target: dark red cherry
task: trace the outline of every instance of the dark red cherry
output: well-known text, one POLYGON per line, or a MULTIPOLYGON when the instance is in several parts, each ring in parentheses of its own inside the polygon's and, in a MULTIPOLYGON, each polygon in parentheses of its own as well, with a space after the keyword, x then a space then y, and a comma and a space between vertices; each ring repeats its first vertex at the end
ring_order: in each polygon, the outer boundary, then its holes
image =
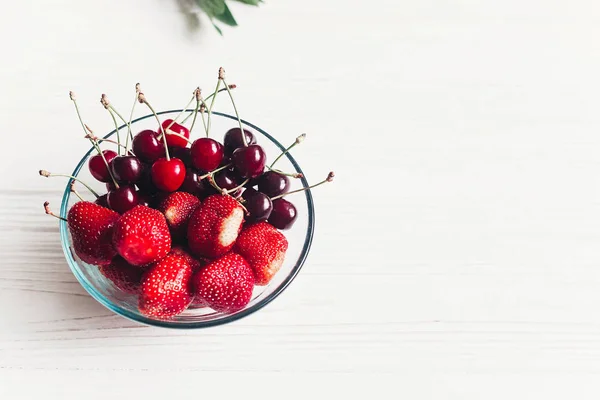
POLYGON ((112 180, 108 182, 107 182, 105 186, 106 186, 107 192, 111 191, 116 189, 116 187, 113 181, 112 180))
POLYGON ((169 153, 171 157, 179 158, 183 162, 186 167, 188 167, 192 166, 191 159, 191 149, 187 147, 169 147, 169 153))
POLYGON ((151 207, 153 203, 152 200, 153 200, 152 196, 144 192, 142 192, 138 190, 137 192, 138 198, 138 204, 141 205, 148 206, 146 207, 151 207))
MULTIPOLYGON (((236 128, 233 128, 226 132, 223 143, 224 147, 224 151, 226 155, 230 156, 237 148, 244 147, 244 143, 242 137, 240 127, 236 128)), ((246 141, 248 145, 255 144, 256 140, 253 134, 248 130, 244 128, 244 133, 246 137, 246 141)))
MULTIPOLYGON (((111 178, 109 171, 102 157, 98 153, 89 159, 88 165, 90 172, 94 178, 101 182, 110 182, 111 178)), ((109 165, 112 160, 117 157, 117 153, 111 150, 104 150, 102 152, 105 158, 109 165)))
POLYGON ((186 173, 184 164, 179 158, 172 158, 169 160, 162 158, 154 162, 151 172, 152 180, 156 187, 160 190, 168 192, 176 191, 182 184, 185 178, 185 173, 186 173))
POLYGON ((191 147, 191 153, 192 165, 196 168, 208 172, 217 168, 221 163, 224 154, 223 146, 215 140, 210 138, 202 138, 195 140, 191 147))
POLYGON ((258 191, 251 187, 245 187, 245 188, 242 194, 242 198, 245 200, 247 200, 252 196, 257 193, 258 193, 258 191))
POLYGON ((166 134, 166 139, 168 147, 187 147, 188 141, 176 135, 172 134, 173 133, 181 135, 188 139, 189 139, 190 135, 189 129, 180 124, 176 123, 171 124, 174 121, 172 119, 168 119, 162 122, 162 127, 166 134), (170 124, 172 126, 168 128, 170 124))
POLYGON ((257 178, 258 184, 258 190, 263 193, 270 197, 274 197, 287 192, 290 186, 290 182, 288 177, 274 171, 268 171, 257 178))
POLYGON ((288 201, 283 198, 272 200, 273 209, 267 221, 275 227, 275 228, 283 230, 291 228, 297 218, 297 211, 295 207, 292 203, 288 201))
POLYGON ((108 208, 110 208, 108 204, 107 198, 107 194, 103 194, 105 195, 102 195, 95 200, 95 203, 101 206, 108 208))
POLYGON ((249 214, 248 219, 252 221, 263 221, 268 219, 272 212, 273 208, 273 204, 270 197, 261 192, 257 192, 251 195, 250 195, 245 204, 244 204, 249 214))
POLYGON ((150 195, 154 194, 159 191, 157 187, 153 184, 151 173, 151 165, 143 164, 142 168, 142 172, 141 176, 136 185, 140 191, 150 195))
POLYGON ((216 173, 214 176, 214 180, 218 187, 222 189, 228 190, 232 189, 236 187, 240 184, 235 173, 226 169, 216 173))
POLYGON ((142 164, 138 158, 134 156, 128 155, 126 156, 118 156, 113 159, 110 165, 113 175, 118 182, 131 183, 136 183, 140 179, 142 172, 142 164))
POLYGON ((266 163, 266 154, 261 146, 255 144, 247 147, 242 147, 235 150, 232 156, 232 161, 237 172, 244 178, 253 178, 262 174, 266 163))
POLYGON ((185 178, 180 190, 194 195, 200 198, 204 198, 206 195, 206 185, 209 185, 203 180, 199 180, 200 176, 196 170, 192 168, 187 168, 185 178))
POLYGON ((119 188, 108 193, 108 198, 107 198, 110 208, 120 214, 122 214, 129 210, 138 205, 139 199, 137 192, 133 185, 121 185, 119 188))
POLYGON ((147 163, 151 163, 164 156, 165 153, 163 141, 158 141, 158 133, 152 130, 143 130, 135 136, 132 142, 132 149, 136 156, 142 161, 147 163))

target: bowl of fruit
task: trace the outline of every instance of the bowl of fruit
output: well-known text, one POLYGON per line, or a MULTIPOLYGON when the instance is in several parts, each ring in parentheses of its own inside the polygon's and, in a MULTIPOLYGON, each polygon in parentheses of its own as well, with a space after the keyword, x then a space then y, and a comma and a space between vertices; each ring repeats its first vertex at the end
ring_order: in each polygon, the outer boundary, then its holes
POLYGON ((52 211, 48 202, 43 203, 46 213, 59 219, 61 242, 66 259, 75 277, 92 297, 117 314, 143 324, 172 328, 189 329, 207 327, 231 322, 261 309, 284 291, 300 271, 309 253, 315 225, 314 206, 310 189, 333 179, 332 172, 322 181, 311 187, 290 151, 306 137, 300 134, 291 145, 284 146, 261 128, 240 118, 231 93, 236 85, 228 85, 220 68, 216 90, 204 99, 198 87, 185 108, 156 112, 138 85, 129 118, 124 117, 103 94, 100 100, 116 128, 101 139, 84 123, 74 93, 69 93, 85 137, 93 146, 80 160, 71 174, 55 174, 42 169, 39 174, 46 177, 67 177, 68 181, 58 215, 52 211), (212 111, 217 95, 230 97, 236 115, 212 111), (148 114, 134 119, 136 104, 149 110, 148 114))

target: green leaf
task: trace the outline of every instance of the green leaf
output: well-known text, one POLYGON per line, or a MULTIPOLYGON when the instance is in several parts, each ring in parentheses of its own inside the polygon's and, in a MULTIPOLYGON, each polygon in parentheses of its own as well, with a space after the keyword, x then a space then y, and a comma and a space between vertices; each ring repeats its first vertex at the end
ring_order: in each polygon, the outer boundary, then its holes
POLYGON ((213 26, 222 37, 223 35, 222 30, 214 23, 212 19, 211 18, 211 22, 213 26))
POLYGON ((215 19, 216 19, 230 26, 237 26, 237 23, 227 5, 225 5, 225 9, 223 13, 218 15, 215 15, 215 19))
POLYGON ((226 7, 225 0, 196 0, 198 5, 205 13, 211 17, 219 15, 224 13, 226 7))
POLYGON ((257 5, 263 1, 261 0, 234 0, 245 4, 247 4, 257 6, 259 6, 257 5))

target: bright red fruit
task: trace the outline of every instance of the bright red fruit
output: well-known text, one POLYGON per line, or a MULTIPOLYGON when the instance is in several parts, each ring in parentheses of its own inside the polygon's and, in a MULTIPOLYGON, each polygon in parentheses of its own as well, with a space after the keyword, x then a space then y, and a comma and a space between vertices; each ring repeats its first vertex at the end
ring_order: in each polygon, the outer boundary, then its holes
POLYGON ((190 264, 192 268, 193 272, 197 272, 200 268, 208 263, 208 261, 204 259, 197 259, 192 256, 187 249, 182 246, 177 246, 172 248, 171 254, 177 254, 182 256, 186 258, 190 264))
POLYGON ((193 254, 199 257, 213 258, 221 256, 231 250, 240 231, 244 220, 244 211, 238 202, 231 196, 218 194, 207 197, 203 203, 194 211, 190 218, 187 235, 189 247, 193 254))
POLYGON ((171 238, 168 226, 164 216, 160 211, 150 208, 146 206, 138 205, 121 216, 114 227, 113 240, 114 245, 119 254, 129 263, 136 266, 143 266, 158 261, 167 255, 171 248, 171 238))
POLYGON ((192 301, 193 295, 191 284, 191 279, 193 274, 192 267, 186 257, 180 254, 175 254, 171 253, 161 260, 151 265, 145 273, 142 278, 139 301, 138 305, 140 312, 146 316, 163 319, 167 319, 180 313, 186 309, 192 301))
POLYGON ((191 147, 191 157, 192 165, 196 168, 207 172, 216 169, 220 164, 223 159, 224 153, 223 145, 211 138, 201 138, 196 140, 195 140, 191 147))
POLYGON ((184 192, 175 192, 167 195, 159 204, 157 208, 160 211, 164 214, 173 239, 178 238, 186 238, 188 223, 190 217, 193 212, 200 204, 200 200, 194 195, 184 192))
POLYGON ((186 173, 184 163, 180 160, 176 158, 172 158, 169 160, 162 158, 153 163, 151 171, 152 181, 157 188, 163 191, 170 192, 176 191, 182 184, 185 178, 186 173))
POLYGON ((243 229, 236 242, 234 250, 247 260, 254 272, 255 280, 255 285, 266 285, 279 270, 283 263, 288 246, 288 242, 284 235, 271 225, 265 222, 259 222, 243 229))
POLYGON ((261 146, 255 144, 239 148, 233 152, 232 161, 237 172, 244 178, 254 178, 259 176, 263 173, 266 163, 266 154, 261 146))
POLYGON ((193 283, 196 294, 197 301, 201 304, 205 304, 216 311, 227 313, 235 312, 245 307, 251 301, 254 282, 254 276, 251 268, 244 258, 237 254, 233 253, 229 253, 205 266, 197 273, 193 276, 193 283))
POLYGON ((168 119, 164 121, 163 120, 162 125, 163 129, 166 134, 166 139, 168 147, 187 147, 188 141, 174 134, 178 134, 183 136, 187 139, 189 139, 190 135, 189 129, 177 123, 172 124, 173 120, 172 119, 168 119), (168 128, 170 124, 172 127, 168 128))
POLYGON ((118 288, 125 293, 134 294, 138 293, 140 286, 143 270, 137 267, 132 266, 121 257, 116 256, 109 265, 104 265, 99 267, 100 272, 114 284, 118 288))
POLYGON ((81 201, 74 204, 69 210, 67 217, 68 226, 72 237, 74 250, 78 257, 86 263, 98 265, 108 265, 117 253, 112 244, 112 240, 113 230, 115 223, 119 218, 119 214, 113 211, 94 203, 81 201))
MULTIPOLYGON (((98 153, 89 159, 88 165, 90 172, 94 178, 101 182, 109 182, 111 178, 109 171, 106 164, 103 159, 98 153)), ((109 166, 112 160, 117 157, 117 153, 111 150, 104 150, 102 152, 109 166)))
POLYGON ((164 156, 165 152, 163 141, 158 139, 158 133, 151 130, 143 130, 135 136, 132 142, 132 147, 133 151, 138 158, 144 162, 151 163, 164 156))

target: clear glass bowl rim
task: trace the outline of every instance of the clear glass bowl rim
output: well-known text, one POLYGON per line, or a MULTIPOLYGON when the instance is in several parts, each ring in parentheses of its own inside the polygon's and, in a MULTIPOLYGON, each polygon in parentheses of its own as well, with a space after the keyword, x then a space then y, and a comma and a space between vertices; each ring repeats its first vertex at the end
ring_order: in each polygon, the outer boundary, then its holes
MULTIPOLYGON (((62 248, 70 268, 76 278, 88 293, 102 305, 119 315, 136 322, 152 326, 180 329, 196 329, 220 325, 232 322, 254 313, 268 304, 281 294, 294 279, 299 272, 307 258, 313 240, 315 221, 315 215, 312 195, 310 189, 303 192, 306 198, 308 210, 308 226, 304 243, 301 254, 295 265, 282 283, 263 299, 250 307, 219 319, 188 323, 173 321, 151 319, 132 312, 114 303, 96 290, 94 286, 81 271, 77 261, 73 258, 69 245, 68 227, 66 221, 61 220, 59 225, 62 248)), ((257 126, 242 119, 242 123, 260 133, 277 146, 283 152, 286 148, 269 134, 257 126)), ((67 217, 69 199, 71 194, 69 184, 67 184, 62 199, 60 214, 63 218, 67 217)), ((297 162, 289 152, 285 154, 297 172, 302 174, 301 183, 306 189, 309 185, 306 177, 297 162)), ((72 173, 73 176, 77 176, 82 167, 86 164, 87 159, 94 150, 93 146, 79 162, 72 173)), ((214 115, 230 119, 237 122, 237 117, 227 114, 213 111, 214 115)), ((132 120, 132 124, 153 117, 152 113, 132 120)), ((158 115, 183 112, 180 109, 157 112, 158 115)), ((105 135, 105 139, 116 133, 116 129, 105 135)), ((127 128, 127 124, 122 124, 119 129, 127 128)))

